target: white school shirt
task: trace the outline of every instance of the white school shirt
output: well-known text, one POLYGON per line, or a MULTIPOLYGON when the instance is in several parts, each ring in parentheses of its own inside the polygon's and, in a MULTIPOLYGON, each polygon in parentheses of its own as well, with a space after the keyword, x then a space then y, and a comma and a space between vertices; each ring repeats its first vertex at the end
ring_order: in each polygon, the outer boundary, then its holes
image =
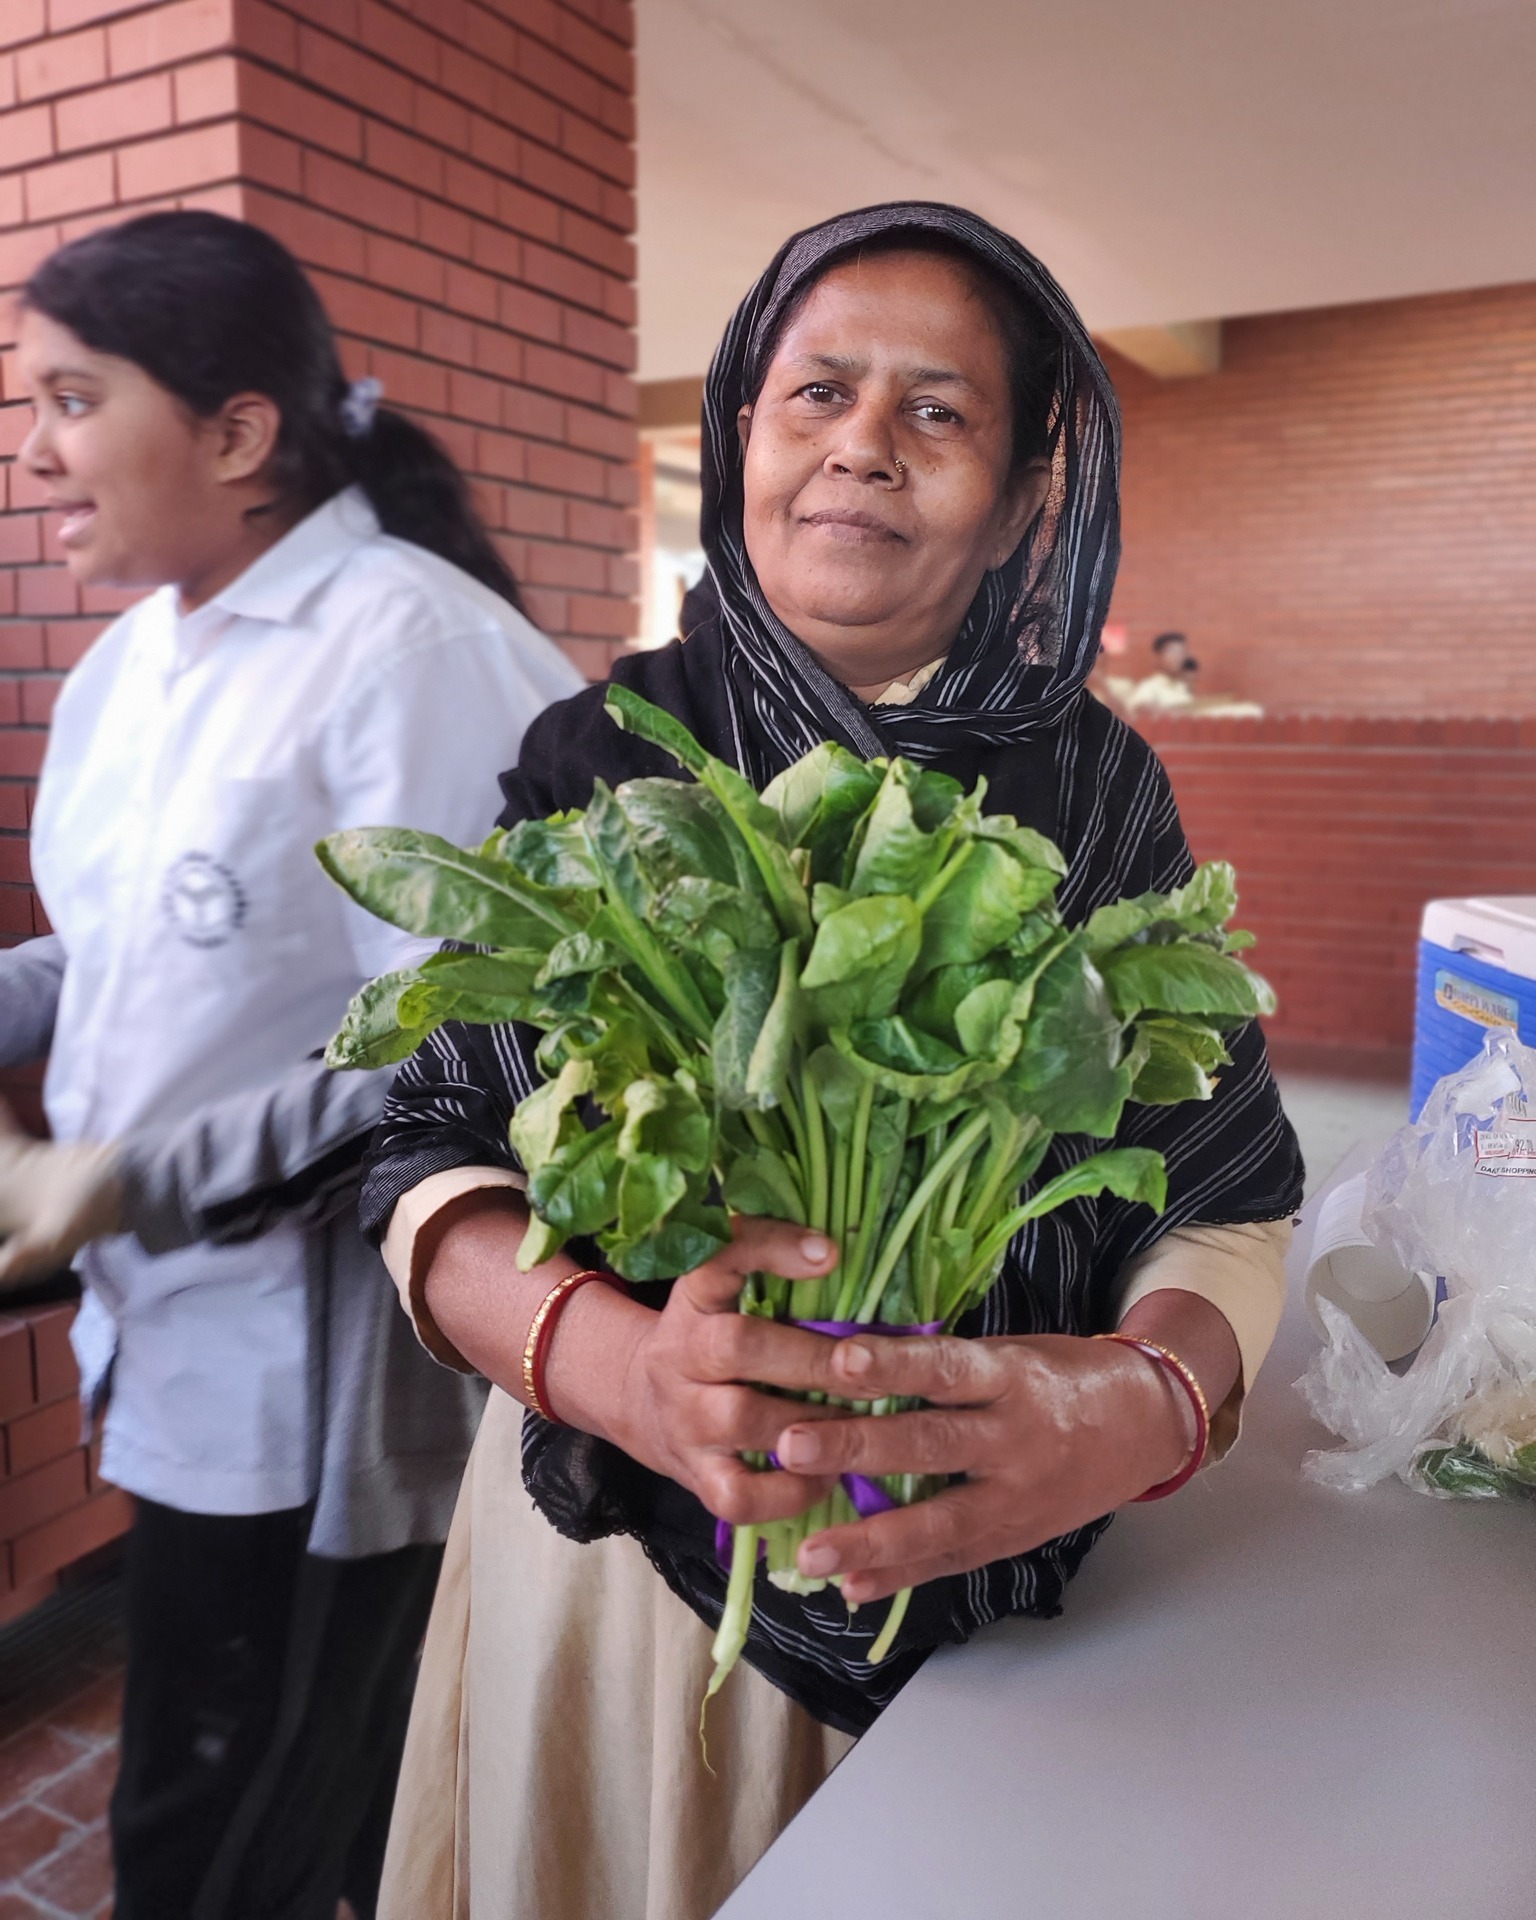
MULTIPOLYGON (((35 812, 32 853, 38 892, 68 956, 44 1095, 57 1139, 106 1141, 186 1119, 202 1103, 261 1086, 324 1046, 363 980, 419 959, 426 947, 355 908, 321 871, 312 849, 323 834, 354 825, 414 825, 466 844, 484 838, 500 809, 496 775, 516 762, 524 728, 543 707, 583 684, 563 655, 506 602, 445 561, 381 532, 364 495, 352 488, 316 510, 205 606, 181 618, 174 589, 160 589, 113 623, 68 678, 58 703, 35 812)), ((316 1494, 319 1432, 303 1231, 284 1225, 243 1246, 205 1245, 152 1257, 130 1236, 96 1242, 78 1262, 88 1289, 75 1332, 87 1396, 111 1373, 102 1473, 131 1492, 192 1513, 247 1514, 300 1506, 316 1494)))

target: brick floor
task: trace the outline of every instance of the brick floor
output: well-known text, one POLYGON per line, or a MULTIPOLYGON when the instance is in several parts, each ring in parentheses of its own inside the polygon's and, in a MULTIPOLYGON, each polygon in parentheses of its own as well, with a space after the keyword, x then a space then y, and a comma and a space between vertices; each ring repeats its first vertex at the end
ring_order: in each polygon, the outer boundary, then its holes
POLYGON ((55 1594, 29 1614, 0 1630, 0 1920, 91 1920, 111 1914, 111 1878, 105 1816, 116 1767, 123 1656, 119 1580, 113 1572, 55 1594))

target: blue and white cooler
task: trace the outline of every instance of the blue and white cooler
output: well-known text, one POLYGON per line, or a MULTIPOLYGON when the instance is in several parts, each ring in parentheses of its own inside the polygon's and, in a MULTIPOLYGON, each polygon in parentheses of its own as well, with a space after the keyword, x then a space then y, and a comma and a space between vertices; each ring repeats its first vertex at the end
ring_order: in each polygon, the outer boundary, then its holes
POLYGON ((1489 1028, 1513 1028, 1525 1045, 1536 1046, 1536 896, 1433 900, 1425 906, 1421 926, 1410 1113, 1416 1119, 1437 1080, 1465 1065, 1479 1052, 1489 1028))

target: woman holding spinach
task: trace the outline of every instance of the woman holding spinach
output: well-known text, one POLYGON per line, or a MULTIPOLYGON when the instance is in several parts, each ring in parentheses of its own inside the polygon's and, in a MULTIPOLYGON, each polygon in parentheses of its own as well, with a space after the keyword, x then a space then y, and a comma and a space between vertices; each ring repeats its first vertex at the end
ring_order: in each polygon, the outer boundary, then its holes
MULTIPOLYGON (((512 1263, 528 1219, 505 1138, 510 1111, 539 1077, 526 1034, 448 1025, 402 1069, 374 1152, 364 1205, 425 1340, 448 1363, 478 1368, 496 1383, 451 1537, 396 1818, 383 1906, 390 1920, 493 1914, 500 1920, 701 1920, 930 1650, 1008 1612, 1048 1614, 1114 1508, 1185 1474, 1202 1444, 1175 1370, 1194 1380, 1220 1452, 1279 1315, 1280 1261, 1301 1170, 1254 1028, 1238 1036, 1215 1098, 1204 1107, 1131 1109, 1117 1139, 1163 1151, 1170 1199, 1162 1218, 1115 1200, 1075 1202, 1020 1235, 999 1283, 955 1339, 836 1340, 732 1311, 747 1272, 809 1278, 830 1268, 830 1245, 785 1223, 741 1220, 732 1250, 675 1283, 663 1308, 584 1278, 565 1256, 520 1275, 512 1263), (821 1532, 800 1549, 803 1573, 843 1575, 842 1594, 786 1595, 760 1582, 746 1662, 710 1710, 711 1777, 698 1758, 694 1724, 725 1589, 713 1528, 801 1513, 846 1472, 963 1475, 934 1500, 821 1532), (790 1412, 763 1385, 854 1399, 916 1395, 932 1410, 891 1421, 790 1412), (892 1654, 870 1663, 884 1608, 849 1608, 917 1586, 892 1654), (754 1473, 740 1455, 773 1450, 781 1472, 754 1473), (1117 1327, 1141 1347, 1085 1337, 1117 1327)), ((1191 866, 1166 779, 1148 747, 1084 692, 1118 555, 1118 414, 1106 374, 1060 289, 1015 241, 959 209, 911 203, 844 216, 791 240, 735 315, 709 375, 704 424, 706 607, 684 644, 623 662, 616 674, 760 785, 823 738, 867 756, 898 752, 987 788, 987 804, 1045 832, 1068 856, 1060 903, 1074 922, 1108 900, 1184 881, 1191 866)), ((530 730, 502 822, 587 804, 595 781, 674 772, 664 755, 610 726, 596 691, 554 709, 530 730)), ((1081 1156, 1064 1141, 1043 1175, 1081 1156)))

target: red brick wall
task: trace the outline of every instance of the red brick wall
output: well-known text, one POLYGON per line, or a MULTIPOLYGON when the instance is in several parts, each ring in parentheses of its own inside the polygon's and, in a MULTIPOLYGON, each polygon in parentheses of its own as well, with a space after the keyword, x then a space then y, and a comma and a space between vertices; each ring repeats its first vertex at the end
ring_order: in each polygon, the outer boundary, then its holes
POLYGON ((1141 645, 1162 628, 1186 629, 1210 690, 1246 694, 1281 712, 1308 709, 1370 713, 1536 714, 1536 284, 1465 293, 1228 321, 1219 374, 1161 383, 1116 360, 1125 411, 1125 556, 1113 608, 1141 645))
MULTIPOLYGON (((0 350, 10 338, 10 290, 60 241, 152 205, 207 205, 259 221, 290 244, 314 275, 341 331, 349 371, 380 376, 389 396, 432 426, 475 480, 478 499, 525 588, 531 614, 595 677, 637 621, 633 246, 633 56, 630 0, 314 0, 0 0, 0 350)), ((40 926, 28 887, 24 828, 57 681, 121 602, 114 594, 77 591, 53 557, 36 487, 11 459, 27 424, 5 355, 0 437, 0 940, 28 935, 40 926)))
POLYGON ((1169 770, 1196 856, 1228 858, 1237 867, 1241 900, 1237 920, 1260 938, 1253 962, 1275 985, 1281 1006, 1268 1031, 1283 1047, 1330 1056, 1379 1056, 1383 1065, 1404 1063, 1411 1038, 1416 950, 1421 909, 1429 898, 1536 893, 1536 860, 1529 823, 1536 817, 1536 722, 1295 718, 1258 721, 1161 721, 1144 728, 1169 770))
POLYGON ((67 1305, 24 1311, 0 1311, 0 1623, 24 1610, 53 1589, 58 1570, 115 1537, 128 1524, 128 1497, 101 1482, 93 1450, 82 1447, 76 1371, 67 1336, 75 1308, 67 1305))
POLYGON ((245 212, 285 240, 312 271, 347 343, 349 368, 381 377, 388 395, 426 419, 478 481, 481 502, 525 588, 531 614, 593 676, 605 674, 616 645, 636 632, 636 392, 634 384, 633 20, 628 0, 236 0, 236 80, 245 212))

